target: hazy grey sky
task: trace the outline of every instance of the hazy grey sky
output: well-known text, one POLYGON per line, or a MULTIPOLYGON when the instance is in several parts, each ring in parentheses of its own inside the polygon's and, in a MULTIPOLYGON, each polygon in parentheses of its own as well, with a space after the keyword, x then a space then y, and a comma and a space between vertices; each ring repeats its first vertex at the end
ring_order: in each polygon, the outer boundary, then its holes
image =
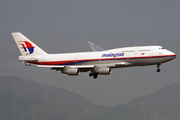
POLYGON ((174 60, 161 66, 161 72, 157 74, 155 71, 157 66, 113 69, 112 74, 108 76, 99 76, 97 81, 87 75, 90 73, 82 73, 77 77, 73 77, 61 74, 60 72, 52 71, 47 68, 43 68, 29 67, 25 66, 19 62, 5 62, 6 59, 17 59, 20 53, 10 33, 13 32, 21 32, 44 50, 49 53, 75 52, 82 51, 92 51, 86 42, 86 41, 90 41, 106 49, 128 46, 149 45, 161 45, 179 55, 180 37, 180 0, 38 0, 34 1, 24 0, 0 0, 0 52, 0 76, 16 76, 41 83, 58 87, 77 93, 84 97, 94 104, 113 106, 125 103, 135 98, 155 91, 174 82, 180 82, 180 76, 179 72, 180 66, 178 57, 174 60))

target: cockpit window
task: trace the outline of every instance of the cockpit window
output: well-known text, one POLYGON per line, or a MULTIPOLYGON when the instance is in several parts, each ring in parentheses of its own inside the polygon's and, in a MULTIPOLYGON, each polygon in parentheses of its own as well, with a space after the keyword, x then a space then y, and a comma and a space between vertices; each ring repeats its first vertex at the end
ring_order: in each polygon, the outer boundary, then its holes
POLYGON ((163 46, 162 48, 158 48, 161 49, 165 49, 163 46))

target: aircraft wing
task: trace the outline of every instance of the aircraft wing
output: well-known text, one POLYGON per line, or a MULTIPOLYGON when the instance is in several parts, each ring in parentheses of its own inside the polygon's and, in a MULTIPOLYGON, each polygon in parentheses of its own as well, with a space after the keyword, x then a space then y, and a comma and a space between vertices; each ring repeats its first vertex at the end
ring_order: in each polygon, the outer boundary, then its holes
POLYGON ((103 51, 104 49, 96 45, 89 41, 87 41, 87 42, 93 51, 103 51))
MULTIPOLYGON (((56 68, 59 69, 63 69, 65 67, 67 67, 67 66, 51 65, 37 65, 37 67, 46 67, 56 69, 56 68)), ((72 65, 68 66, 69 67, 74 68, 93 68, 95 66, 93 65, 72 65)))
POLYGON ((94 65, 78 65, 64 66, 50 65, 37 65, 37 67, 44 67, 48 68, 47 67, 52 69, 50 70, 63 71, 69 68, 74 68, 78 69, 82 72, 85 72, 93 69, 94 67, 94 65))
POLYGON ((130 62, 120 62, 118 63, 103 64, 87 65, 77 65, 63 66, 53 65, 55 66, 47 65, 37 65, 37 67, 50 67, 51 69, 52 70, 61 71, 61 73, 71 75, 77 75, 81 72, 86 72, 90 71, 89 77, 90 76, 94 76, 92 77, 97 78, 98 73, 99 74, 104 75, 109 75, 111 72, 111 68, 126 67, 128 67, 133 64, 129 63, 130 62))
POLYGON ((132 63, 128 62, 119 62, 115 63, 111 63, 105 64, 101 64, 87 65, 74 65, 66 66, 52 65, 37 65, 37 67, 47 67, 52 69, 50 70, 62 70, 66 67, 73 68, 85 69, 89 69, 89 70, 94 68, 95 67, 107 67, 111 68, 116 67, 127 67, 132 65, 132 63))

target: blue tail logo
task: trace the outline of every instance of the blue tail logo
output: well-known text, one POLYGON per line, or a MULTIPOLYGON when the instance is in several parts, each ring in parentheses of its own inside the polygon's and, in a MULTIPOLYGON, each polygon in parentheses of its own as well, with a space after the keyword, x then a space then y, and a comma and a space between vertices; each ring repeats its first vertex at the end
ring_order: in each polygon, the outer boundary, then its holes
POLYGON ((18 41, 22 43, 18 45, 22 45, 22 47, 24 50, 24 52, 28 52, 28 54, 32 54, 34 52, 34 48, 30 42, 24 41, 18 41))

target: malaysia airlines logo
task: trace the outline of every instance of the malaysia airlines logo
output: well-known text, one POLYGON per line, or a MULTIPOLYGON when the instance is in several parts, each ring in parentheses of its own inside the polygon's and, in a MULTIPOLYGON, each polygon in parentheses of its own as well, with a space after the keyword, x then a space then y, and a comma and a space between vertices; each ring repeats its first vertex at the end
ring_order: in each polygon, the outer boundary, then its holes
POLYGON ((18 41, 21 43, 18 45, 22 45, 22 49, 24 49, 23 53, 24 52, 29 52, 26 54, 32 54, 34 52, 34 48, 30 42, 26 41, 18 41))
POLYGON ((122 53, 112 53, 106 54, 102 54, 102 57, 112 57, 116 58, 117 57, 124 56, 124 53, 120 52, 122 53))

